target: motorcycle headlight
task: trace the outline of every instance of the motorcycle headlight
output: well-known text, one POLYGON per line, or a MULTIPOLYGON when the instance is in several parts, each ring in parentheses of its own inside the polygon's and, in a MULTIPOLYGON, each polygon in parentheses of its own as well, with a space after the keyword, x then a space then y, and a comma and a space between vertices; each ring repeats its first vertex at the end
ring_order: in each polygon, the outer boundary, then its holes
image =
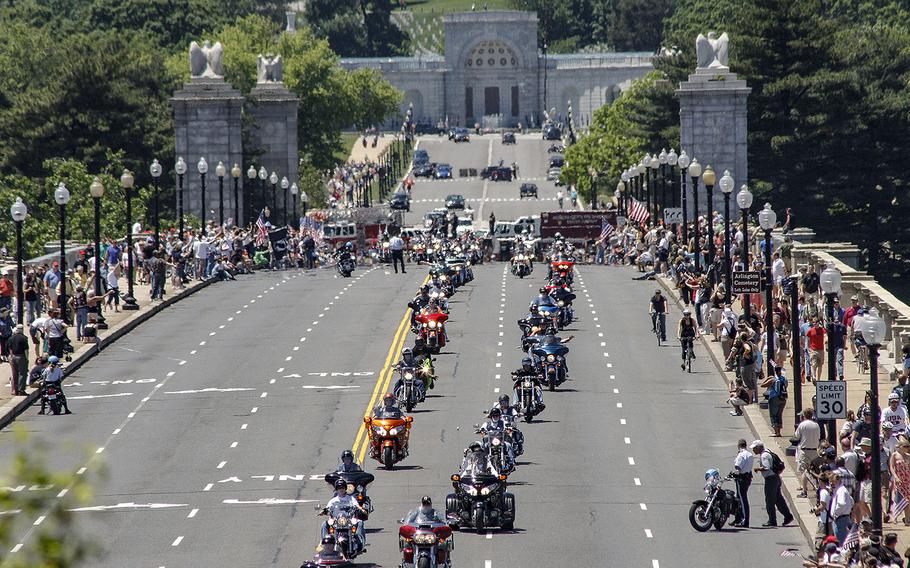
POLYGON ((547 355, 547 361, 553 363, 551 362, 555 362, 556 359, 554 355, 550 354, 552 355, 547 355))
POLYGON ((347 526, 348 522, 348 519, 344 517, 340 517, 336 519, 335 524, 338 527, 343 527, 347 526))
POLYGON ((484 487, 481 491, 481 495, 488 495, 498 487, 498 484, 495 483, 491 485, 486 487, 484 487))
POLYGON ((431 545, 436 543, 437 539, 436 535, 431 533, 422 533, 424 534, 419 534, 414 537, 415 544, 424 545, 431 545))
POLYGON ((413 373, 409 372, 406 372, 405 374, 405 378, 408 379, 413 379, 413 373))
POLYGON ((432 292, 431 291, 431 295, 430 293, 431 298, 438 298, 439 296, 438 292, 434 292, 436 291, 432 292))
POLYGON ((398 426, 398 427, 391 428, 388 432, 389 436, 394 436, 398 435, 401 431, 403 427, 402 426, 398 426))
POLYGON ((357 485, 356 487, 356 491, 359 493, 362 493, 364 489, 365 488, 361 485, 357 485))
POLYGON ((379 436, 383 437, 387 436, 388 432, 387 431, 384 427, 378 426, 374 426, 373 429, 374 433, 378 435, 379 436))
POLYGON ((432 329, 436 328, 437 326, 437 322, 432 320, 428 323, 428 326, 432 329))
POLYGON ((465 485, 464 488, 467 494, 471 496, 475 496, 479 493, 475 487, 469 485, 465 485))
POLYGON ((492 442, 492 445, 494 446, 498 446, 502 443, 501 442, 498 438, 494 438, 492 442))
POLYGON ((564 307, 565 305, 564 301, 560 300, 557 301, 557 306, 560 307, 564 307))

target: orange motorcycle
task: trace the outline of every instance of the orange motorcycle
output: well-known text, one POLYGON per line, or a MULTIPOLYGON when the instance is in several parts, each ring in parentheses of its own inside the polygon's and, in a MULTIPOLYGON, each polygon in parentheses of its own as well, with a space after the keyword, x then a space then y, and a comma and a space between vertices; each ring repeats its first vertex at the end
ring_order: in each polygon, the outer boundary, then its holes
POLYGON ((385 468, 391 470, 395 464, 405 459, 408 455, 408 448, 409 434, 413 419, 411 416, 403 416, 400 411, 396 414, 380 414, 374 417, 364 416, 364 423, 367 430, 370 447, 370 456, 385 466, 385 468))

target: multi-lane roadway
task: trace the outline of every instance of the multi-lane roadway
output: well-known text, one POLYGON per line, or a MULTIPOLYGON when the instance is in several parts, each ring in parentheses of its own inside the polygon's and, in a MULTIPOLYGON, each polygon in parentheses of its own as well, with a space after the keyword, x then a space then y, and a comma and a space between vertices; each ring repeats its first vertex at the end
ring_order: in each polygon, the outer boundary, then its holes
MULTIPOLYGON (((67 390, 73 416, 37 416, 32 408, 16 423, 50 445, 52 468, 88 475, 102 466, 108 471, 85 510, 76 512, 78 527, 105 551, 92 567, 296 567, 313 554, 321 521, 313 507, 328 500, 331 490, 321 479, 347 447, 363 455, 362 415, 387 387, 399 349, 414 340, 402 323, 407 304, 427 271, 411 265, 405 276, 382 268, 359 268, 352 279, 339 279, 332 270, 267 272, 216 285, 177 304, 135 330, 73 374, 67 390)), ((695 533, 686 520, 690 502, 700 497, 705 469, 729 470, 737 438, 752 438, 742 419, 729 416, 724 383, 700 351, 692 375, 680 372, 677 345, 657 346, 645 308, 655 284, 633 282, 626 268, 580 265, 576 280, 578 321, 571 328, 571 379, 559 393, 545 393, 547 409, 534 424, 524 426, 526 451, 510 481, 517 500, 515 531, 455 535, 454 565, 479 567, 618 566, 737 566, 773 563, 781 547, 802 544, 798 528, 695 533)), ((398 566, 397 520, 429 493, 441 510, 463 450, 474 437, 472 427, 501 393, 510 391, 509 372, 520 365, 519 332, 516 324, 545 275, 539 270, 525 281, 512 277, 501 263, 475 267, 476 279, 452 298, 449 347, 437 359, 438 385, 414 413, 410 457, 391 473, 368 460, 363 465, 377 476, 370 493, 376 509, 367 524, 369 548, 358 565, 398 566)), ((434 138, 420 140, 434 161, 480 170, 492 159, 519 162, 518 182, 417 181, 409 223, 450 193, 462 193, 480 215, 507 219, 555 207, 555 187, 544 180, 547 143, 521 136, 516 146, 501 147, 498 137, 479 137, 464 145, 434 138), (543 199, 517 201, 520 178, 536 178, 543 199)), ((764 521, 760 481, 752 489, 753 527, 764 521)), ((0 468, 12 458, 12 431, 0 431, 0 468)))

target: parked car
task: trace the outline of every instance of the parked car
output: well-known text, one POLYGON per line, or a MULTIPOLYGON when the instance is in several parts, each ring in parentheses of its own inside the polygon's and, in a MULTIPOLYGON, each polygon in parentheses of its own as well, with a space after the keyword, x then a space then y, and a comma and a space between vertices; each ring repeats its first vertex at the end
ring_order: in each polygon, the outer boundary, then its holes
POLYGON ((513 171, 511 167, 500 166, 490 173, 489 178, 492 181, 511 181, 513 178, 513 171))
POLYGON ((426 164, 415 165, 412 171, 413 177, 433 177, 435 170, 435 164, 425 163, 426 164))
POLYGON ((503 132, 502 134, 501 143, 505 145, 506 144, 516 144, 516 138, 514 132, 503 132))
POLYGON ((565 160, 563 155, 559 154, 555 154, 549 157, 549 165, 551 168, 555 167, 559 167, 559 168, 563 167, 565 160))
POLYGON ((548 170, 547 177, 547 181, 553 181, 558 180, 561 174, 561 168, 557 167, 553 167, 548 170))
POLYGON ((434 176, 437 179, 450 179, 453 177, 452 172, 452 167, 450 164, 442 163, 442 164, 436 164, 434 176))
POLYGON ((550 124, 551 125, 545 125, 542 130, 542 138, 545 140, 561 140, 562 135, 561 129, 554 125, 550 124))
POLYGON ((536 184, 530 183, 523 183, 520 187, 520 199, 526 197, 531 197, 538 198, 538 189, 536 184))
POLYGON ((465 200, 463 196, 459 194, 452 194, 447 196, 445 201, 445 205, 447 209, 456 209, 465 210, 465 200))
POLYGON ((429 164, 429 155, 425 149, 417 149, 414 153, 412 161, 413 165, 417 166, 418 165, 429 164))
POLYGON ((397 192, 392 195, 389 201, 390 208, 393 210, 403 210, 407 212, 411 211, 410 210, 410 198, 408 194, 403 192, 397 192))
POLYGON ((449 134, 449 139, 455 142, 469 142, 470 138, 468 128, 459 127, 453 129, 449 134))
POLYGON ((419 123, 415 125, 415 134, 420 135, 425 134, 436 135, 441 134, 445 131, 434 124, 428 123, 419 123))

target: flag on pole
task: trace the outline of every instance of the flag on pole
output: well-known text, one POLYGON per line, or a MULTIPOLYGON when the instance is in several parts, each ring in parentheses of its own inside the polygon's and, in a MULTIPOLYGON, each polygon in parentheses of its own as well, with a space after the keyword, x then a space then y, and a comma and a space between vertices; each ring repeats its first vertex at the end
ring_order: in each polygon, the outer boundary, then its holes
POLYGON ((629 219, 638 223, 644 223, 650 218, 650 214, 645 206, 644 206, 638 201, 633 198, 630 205, 628 215, 629 219))
POLYGON ((600 234, 597 240, 603 245, 609 237, 615 230, 612 224, 609 223, 606 217, 602 217, 602 229, 600 234))
POLYGON ((258 217, 256 222, 257 228, 256 245, 260 246, 265 243, 268 238, 268 232, 263 209, 258 217))
POLYGON ((858 546, 860 542, 859 531, 859 525, 855 523, 848 533, 843 542, 841 548, 846 549, 858 546))

